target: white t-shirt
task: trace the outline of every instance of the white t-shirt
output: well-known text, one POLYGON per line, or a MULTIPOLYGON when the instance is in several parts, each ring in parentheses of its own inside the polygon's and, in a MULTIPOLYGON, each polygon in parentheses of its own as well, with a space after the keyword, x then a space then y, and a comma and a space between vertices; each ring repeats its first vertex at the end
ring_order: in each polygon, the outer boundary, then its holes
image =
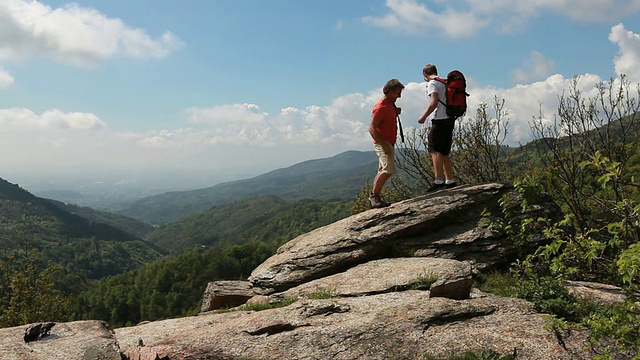
POLYGON ((435 80, 430 80, 427 84, 427 95, 430 97, 432 93, 437 92, 439 101, 436 110, 432 113, 431 119, 435 120, 448 119, 446 112, 446 105, 444 105, 443 102, 446 104, 446 85, 440 81, 433 79, 435 80))

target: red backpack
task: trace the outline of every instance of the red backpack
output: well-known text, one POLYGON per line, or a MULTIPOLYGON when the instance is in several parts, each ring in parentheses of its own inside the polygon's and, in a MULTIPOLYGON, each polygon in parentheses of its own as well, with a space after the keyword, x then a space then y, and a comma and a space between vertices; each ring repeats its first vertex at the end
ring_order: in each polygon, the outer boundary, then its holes
POLYGON ((463 74, 458 70, 454 70, 449 72, 446 79, 436 77, 437 80, 446 85, 446 103, 441 100, 439 100, 442 104, 446 106, 446 110, 447 116, 454 119, 463 116, 465 113, 467 108, 466 97, 470 95, 466 91, 466 80, 463 74))

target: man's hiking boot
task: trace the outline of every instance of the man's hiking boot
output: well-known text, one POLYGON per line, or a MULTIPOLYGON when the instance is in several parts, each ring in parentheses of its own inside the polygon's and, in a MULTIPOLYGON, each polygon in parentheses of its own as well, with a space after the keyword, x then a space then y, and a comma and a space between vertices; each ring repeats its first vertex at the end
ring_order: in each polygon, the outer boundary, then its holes
POLYGON ((379 195, 376 195, 372 193, 369 198, 371 208, 381 208, 390 206, 390 203, 383 201, 379 195))
POLYGON ((433 183, 430 188, 427 189, 426 192, 432 192, 445 188, 445 184, 443 183, 439 184, 435 183, 433 183))

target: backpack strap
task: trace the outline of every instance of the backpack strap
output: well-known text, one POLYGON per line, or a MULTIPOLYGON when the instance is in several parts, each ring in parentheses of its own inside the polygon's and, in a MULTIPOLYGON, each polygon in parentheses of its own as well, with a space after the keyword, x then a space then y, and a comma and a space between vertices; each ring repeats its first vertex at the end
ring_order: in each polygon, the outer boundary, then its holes
POLYGON ((396 111, 397 116, 397 120, 399 127, 400 137, 401 135, 401 140, 404 144, 404 137, 403 130, 401 122, 400 117, 397 110, 398 109, 395 103, 393 104, 396 111))
MULTIPOLYGON (((447 79, 444 79, 440 77, 435 77, 435 81, 436 80, 442 83, 446 86, 448 82, 447 79)), ((438 100, 442 105, 447 106, 447 104, 439 98, 438 100)))

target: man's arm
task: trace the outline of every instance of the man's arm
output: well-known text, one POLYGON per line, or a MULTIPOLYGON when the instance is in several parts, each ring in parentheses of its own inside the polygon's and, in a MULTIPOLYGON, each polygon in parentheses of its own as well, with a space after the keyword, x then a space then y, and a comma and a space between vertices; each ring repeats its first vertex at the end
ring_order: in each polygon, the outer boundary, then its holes
POLYGON ((371 122, 369 129, 369 132, 374 141, 382 146, 384 150, 385 154, 390 154, 391 152, 390 144, 382 139, 381 135, 380 134, 377 129, 381 123, 383 121, 374 117, 371 122))
POLYGON ((381 122, 380 120, 373 118, 372 119, 369 129, 369 133, 376 143, 380 143, 382 140, 381 141, 381 136, 377 129, 381 122))
POLYGON ((422 124, 426 121, 427 117, 437 108, 439 99, 437 90, 436 92, 435 90, 434 92, 430 94, 430 101, 425 111, 421 117, 418 120, 419 123, 422 124))

